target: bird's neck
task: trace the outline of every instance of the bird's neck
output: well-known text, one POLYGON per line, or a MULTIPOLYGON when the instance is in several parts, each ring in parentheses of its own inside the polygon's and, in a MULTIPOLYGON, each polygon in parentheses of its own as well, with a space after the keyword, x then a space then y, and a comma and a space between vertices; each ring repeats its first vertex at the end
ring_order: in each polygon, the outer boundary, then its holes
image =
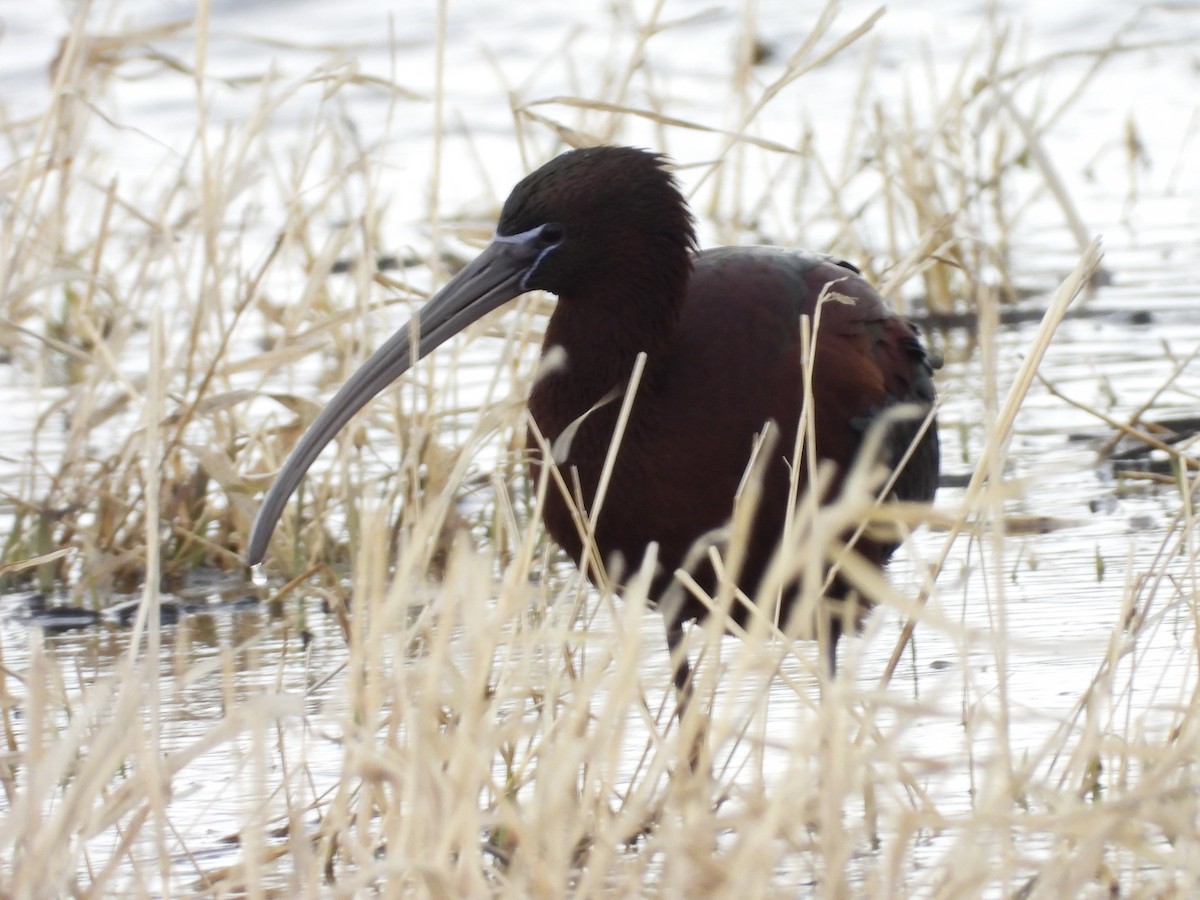
POLYGON ((652 366, 667 344, 678 320, 682 298, 636 291, 610 292, 600 296, 574 294, 561 296, 547 326, 542 354, 543 368, 531 392, 530 409, 545 437, 553 440, 572 422, 601 401, 617 398, 627 384, 639 353, 646 352, 652 366))

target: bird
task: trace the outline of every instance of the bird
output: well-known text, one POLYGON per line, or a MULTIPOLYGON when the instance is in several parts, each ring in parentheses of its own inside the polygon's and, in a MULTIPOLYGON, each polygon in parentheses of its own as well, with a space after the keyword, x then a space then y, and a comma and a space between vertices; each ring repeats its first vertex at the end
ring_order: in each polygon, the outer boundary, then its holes
MULTIPOLYGON (((682 695, 691 685, 683 625, 710 616, 713 606, 683 588, 675 573, 683 568, 710 597, 717 597, 718 575, 706 550, 728 529, 738 493, 757 447, 758 502, 751 515, 735 577, 738 590, 755 599, 777 549, 798 490, 817 485, 805 459, 815 458, 834 473, 819 485, 821 503, 834 500, 864 447, 875 446, 877 460, 892 471, 888 498, 927 504, 935 496, 940 466, 934 371, 938 364, 915 325, 895 312, 852 264, 825 254, 768 246, 698 247, 695 221, 666 156, 639 148, 603 145, 564 151, 518 182, 503 205, 492 241, 349 378, 303 435, 272 484, 253 525, 246 552, 251 566, 261 563, 286 502, 321 451, 356 413, 421 359, 463 328, 528 291, 543 291, 558 297, 546 326, 540 370, 528 397, 529 474, 535 484, 543 465, 554 464, 562 475, 546 495, 541 515, 548 533, 595 582, 600 575, 585 553, 593 545, 609 573, 635 573, 652 545, 658 556, 647 596, 663 612, 675 683, 682 695), (810 364, 812 450, 793 460, 805 402, 805 366, 810 364), (597 504, 607 458, 616 432, 621 433, 601 504, 597 504), (807 364, 802 320, 816 320, 807 364), (874 423, 881 423, 882 440, 867 440, 874 423)), ((836 574, 825 583, 825 642, 832 673, 840 635, 858 626, 871 604, 836 574)), ((898 536, 865 531, 852 546, 867 562, 883 568, 898 546, 898 536)), ((781 621, 798 605, 799 582, 774 592, 781 621)), ((753 612, 744 604, 732 604, 722 613, 741 625, 753 612)))

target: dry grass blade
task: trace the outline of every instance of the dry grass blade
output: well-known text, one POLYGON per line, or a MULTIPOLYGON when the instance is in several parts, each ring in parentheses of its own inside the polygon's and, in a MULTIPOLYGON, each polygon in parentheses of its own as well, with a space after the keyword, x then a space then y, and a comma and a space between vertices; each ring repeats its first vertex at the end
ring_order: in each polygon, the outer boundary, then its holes
POLYGON ((536 106, 547 105, 559 105, 584 110, 602 111, 619 115, 639 117, 663 126, 720 135, 729 139, 731 144, 744 143, 779 153, 792 154, 796 152, 793 148, 778 142, 756 137, 741 131, 729 131, 711 127, 695 122, 669 116, 650 110, 644 110, 590 99, 562 96, 556 96, 533 101, 520 108, 522 112, 536 106))
POLYGON ((72 552, 70 548, 64 548, 56 551, 31 558, 8 563, 0 564, 0 573, 14 573, 56 561, 66 556, 72 552))
MULTIPOLYGON (((1089 286, 1100 265, 1102 256, 1099 239, 1095 239, 1083 254, 1075 268, 1059 288, 1045 314, 993 424, 989 430, 986 444, 966 489, 959 521, 949 532, 934 566, 935 573, 942 568, 958 535, 966 527, 970 511, 975 509, 989 477, 1000 471, 1016 418, 1054 336, 1069 307, 1089 286)), ((904 628, 881 679, 883 685, 890 681, 915 628, 915 622, 910 621, 904 628)))
MULTIPOLYGON (((248 34, 232 4, 199 3, 191 20, 144 25, 137 4, 73 4, 70 22, 15 17, 0 41, 12 60, 0 117, 0 364, 9 426, 0 456, 0 791, 0 894, 7 896, 307 895, 562 896, 1188 896, 1199 881, 1200 657, 1196 644, 1200 549, 1195 443, 1170 443, 1146 424, 1195 407, 1195 349, 1143 348, 1141 326, 1099 318, 1057 345, 1053 336, 1100 264, 1092 216, 1119 182, 1104 154, 1125 155, 1133 208, 1164 157, 1175 160, 1152 225, 1120 219, 1107 240, 1123 279, 1103 302, 1155 291, 1188 339, 1194 239, 1158 212, 1189 196, 1195 117, 1163 149, 1139 146, 1165 78, 1089 161, 1075 159, 1063 131, 1120 103, 1125 60, 1161 73, 1190 41, 1188 9, 1142 8, 1110 40, 1083 22, 1080 50, 986 13, 975 41, 898 44, 913 10, 867 11, 845 24, 830 1, 807 24, 758 6, 680 14, 672 0, 592 10, 526 10, 528 35, 499 30, 493 79, 479 77, 493 25, 451 3, 393 23, 353 3, 337 7, 338 31, 362 17, 377 36, 304 40, 282 6, 257 5, 265 37, 248 34), (646 609, 652 554, 616 597, 591 539, 596 590, 546 542, 538 517, 548 491, 576 494, 571 473, 550 466, 528 484, 522 406, 551 301, 538 296, 421 365, 320 459, 279 527, 269 591, 244 580, 242 549, 259 494, 323 399, 491 230, 500 189, 563 144, 632 142, 669 152, 710 240, 824 248, 860 263, 891 298, 962 316, 973 328, 928 335, 947 358, 939 384, 945 469, 963 481, 942 489, 937 509, 878 503, 880 476, 864 463, 835 504, 800 495, 769 579, 777 587, 800 574, 815 612, 830 562, 880 608, 830 681, 812 644, 782 632, 768 597, 742 597, 731 578, 710 598, 681 570, 681 584, 717 611, 759 600, 744 630, 698 629, 688 636, 698 701, 679 724, 659 613, 646 609), (1040 494, 1080 453, 1043 454, 1026 418, 1073 413, 1169 455, 1166 489, 1090 486, 1065 509, 1040 494), (912 558, 884 578, 835 536, 877 528, 908 536, 912 558), (999 329, 1001 302, 1027 314, 1075 259, 1036 328, 999 329), (1053 349, 1094 359, 1093 395, 1055 374, 1053 349), (51 614, 78 608, 96 625, 63 632, 51 614), (1104 191, 1079 195, 1085 162, 1104 191), (705 765, 688 768, 700 734, 705 765), (1172 16, 1170 33, 1139 30, 1172 16)), ((762 434, 721 544, 699 548, 723 574, 736 575, 758 488, 754 471, 779 440, 815 453, 812 421, 796 435, 762 434)))

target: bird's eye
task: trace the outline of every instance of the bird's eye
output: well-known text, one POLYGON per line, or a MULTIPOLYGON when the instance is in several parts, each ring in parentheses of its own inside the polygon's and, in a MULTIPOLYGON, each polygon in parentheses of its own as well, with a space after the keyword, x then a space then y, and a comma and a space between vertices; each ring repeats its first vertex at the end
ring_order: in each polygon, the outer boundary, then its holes
POLYGON ((545 247, 548 247, 560 244, 565 237, 565 231, 561 224, 550 222, 539 227, 537 239, 539 244, 545 247))

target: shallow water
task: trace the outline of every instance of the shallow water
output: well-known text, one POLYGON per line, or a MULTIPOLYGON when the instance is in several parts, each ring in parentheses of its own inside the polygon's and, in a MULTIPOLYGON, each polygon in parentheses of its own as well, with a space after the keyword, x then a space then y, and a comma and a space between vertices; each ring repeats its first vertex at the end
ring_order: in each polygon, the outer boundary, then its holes
MULTIPOLYGON (((920 758, 975 760, 979 768, 931 765, 922 780, 948 818, 971 807, 971 780, 994 753, 1035 760, 1059 745, 1053 738, 1098 673, 1123 616, 1127 582, 1154 569, 1180 503, 1175 488, 1122 483, 1094 451, 1110 432, 1100 421, 1035 385, 1019 416, 1004 477, 1018 488, 1005 512, 1060 521, 1051 534, 1009 537, 998 561, 986 541, 959 540, 939 581, 935 610, 958 628, 921 627, 889 690, 923 703, 923 714, 896 727, 897 747, 920 758), (996 692, 1007 693, 1006 722, 998 722, 996 692)), ((1045 136, 1046 146, 1090 234, 1103 233, 1110 282, 1082 302, 1097 316, 1066 321, 1040 371, 1057 389, 1121 422, 1166 383, 1153 417, 1196 414, 1200 363, 1174 370, 1200 342, 1200 169, 1187 163, 1196 147, 1197 75, 1186 40, 1200 46, 1200 10, 1177 4, 1143 10, 1121 33, 1122 42, 1162 45, 1116 55, 1094 75, 1085 96, 1045 136), (1123 148, 1127 126, 1135 129, 1145 154, 1131 161, 1123 148)), ((512 117, 495 67, 528 98, 590 93, 612 61, 625 59, 633 38, 606 5, 480 2, 450 5, 446 42, 443 170, 470 174, 441 180, 435 203, 448 218, 501 197, 524 168, 512 136, 512 117), (573 33, 570 65, 553 52, 573 33)), ((302 712, 285 728, 318 797, 340 778, 344 640, 336 620, 312 600, 302 620, 311 640, 301 641, 295 612, 277 620, 264 608, 202 610, 163 630, 158 710, 164 750, 185 748, 221 720, 229 705, 277 694, 298 700, 302 712)), ((256 89, 219 82, 276 67, 285 79, 324 63, 381 75, 426 98, 433 94, 435 16, 424 7, 388 17, 375 3, 213 3, 208 63, 209 133, 215 138, 255 113, 256 89)), ((989 13, 979 3, 957 3, 933 12, 896 7, 879 21, 872 38, 806 76, 755 121, 755 135, 794 144, 809 120, 819 146, 840 147, 864 55, 876 53, 882 73, 871 86, 884 99, 953 75, 974 50, 989 13)), ((199 872, 235 862, 241 849, 225 839, 283 804, 259 802, 277 776, 259 770, 249 729, 238 753, 203 754, 179 771, 172 783, 169 867, 147 841, 144 872, 129 875, 131 890, 151 871, 187 887, 199 872)), ((1194 546, 1166 566, 1175 584, 1143 595, 1149 622, 1117 677, 1110 717, 1131 716, 1140 735, 1171 727, 1195 679, 1194 620, 1185 599, 1196 583, 1194 546)), ((146 60, 110 86, 121 127, 92 126, 88 146, 109 154, 112 175, 130 184, 167 178, 197 129, 192 83, 146 60)), ((377 168, 397 248, 429 245, 425 228, 436 127, 431 103, 408 99, 393 107, 385 91, 347 90, 345 113, 377 168)), ((647 61, 676 112, 718 128, 738 127, 739 99, 726 91, 742 20, 739 8, 679 1, 666 4, 665 19, 696 19, 651 41, 647 61)), ((53 467, 46 462, 62 452, 61 432, 35 424, 61 392, 62 375, 0 364, 0 400, 13 423, 0 465, 0 487, 21 497, 53 467)), ((951 480, 969 475, 984 439, 986 399, 978 349, 968 332, 930 335, 948 361, 939 376, 944 465, 951 480)), ((44 634, 10 615, 0 631, 6 668, 26 672, 38 646, 77 682, 62 686, 68 696, 109 676, 129 652, 130 631, 109 623, 79 632, 44 634)), ((1027 206, 1010 238, 1014 270, 1039 308, 1079 255, 1060 208, 1044 192, 1029 194, 1016 191, 1027 206)), ((11 119, 39 112, 47 95, 46 67, 66 23, 25 8, 6 11, 0 86, 11 119)), ((1094 4, 1005 4, 1028 56, 1108 45, 1126 13, 1120 4, 1101 15, 1094 4)), ((883 610, 848 651, 848 669, 864 686, 876 684, 895 643, 899 614, 883 610)), ((274 113, 270 126, 281 155, 332 123, 316 108, 314 88, 274 113)), ((800 199, 765 217, 757 231, 772 240, 821 244, 833 234, 800 199)), ((755 32, 773 47, 794 48, 815 11, 781 0, 760 3, 755 32)), ((94 8, 94 19, 108 29, 170 22, 188 15, 192 4, 122 3, 94 8)), ((246 258, 256 258, 287 214, 274 197, 247 197, 246 258)), ((466 407, 487 387, 499 342, 473 341, 466 380, 447 400, 466 407)), ((944 535, 925 530, 892 568, 892 582, 905 586, 940 550, 944 535)), ((998 336, 998 382, 1007 385, 1037 327, 1008 326, 998 336)), ((709 160, 721 143, 717 136, 667 129, 668 150, 681 160, 709 160)), ((772 689, 773 734, 805 727, 791 687, 772 689)), ((917 852, 926 867, 941 864, 971 838, 948 830, 917 852)), ((1050 103, 1070 92, 1090 61, 1084 56, 1038 87, 1050 103)), ((738 195, 726 190, 703 229, 706 241, 721 240, 738 195)), ((312 382, 320 362, 308 360, 277 376, 279 387, 312 382)), ((185 61, 193 57, 190 37, 155 39, 154 48, 185 61)), ((635 120, 618 138, 661 146, 659 130, 635 120)), ((768 175, 750 165, 743 172, 743 196, 758 196, 768 175)), ((253 356, 261 322, 236 334, 235 353, 253 356)), ((108 831, 88 845, 102 861, 120 838, 108 831)), ((646 651, 647 682, 667 668, 664 653, 646 651)), ((852 3, 840 19, 848 29, 874 8, 852 3)), ((768 774, 786 772, 787 746, 762 764, 768 774)), ((120 417, 93 436, 103 444, 131 423, 120 417)), ((769 62, 754 73, 761 86, 780 73, 780 62, 769 62)), ((131 378, 148 370, 147 356, 121 361, 131 378)), ((943 488, 938 507, 956 509, 962 489, 943 488)), ((217 604, 231 584, 198 591, 200 600, 217 604)), ((331 234, 352 210, 325 211, 331 234)), ((646 644, 657 646, 659 624, 647 616, 646 644)), ((475 465, 486 472, 497 449, 489 445, 475 465)), ((729 692, 717 702, 735 711, 744 697, 729 692)), ((777 873, 782 885, 812 875, 803 871, 777 873)), ((390 308, 383 318, 398 324, 408 311, 390 308)), ((634 86, 629 105, 645 103, 644 89, 634 86)), ((20 698, 14 699, 15 729, 22 730, 20 698)), ((545 114, 569 117, 552 103, 545 114)), ((428 272, 405 276, 428 284, 428 272)))

